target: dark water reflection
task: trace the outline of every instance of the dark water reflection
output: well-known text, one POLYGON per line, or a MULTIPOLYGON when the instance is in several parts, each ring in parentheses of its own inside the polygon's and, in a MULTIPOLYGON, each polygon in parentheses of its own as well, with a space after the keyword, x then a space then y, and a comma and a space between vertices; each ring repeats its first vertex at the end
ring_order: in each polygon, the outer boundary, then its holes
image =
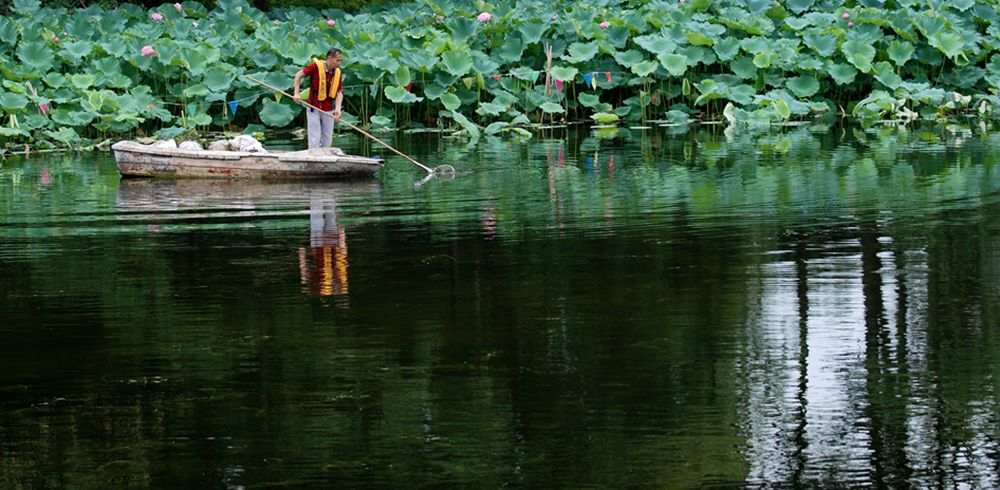
MULTIPOLYGON (((453 164, 460 172, 454 181, 412 187, 422 175, 394 159, 377 181, 344 183, 263 183, 231 181, 120 181, 109 155, 11 158, 0 168, 0 487, 220 487, 404 485, 608 487, 776 486, 995 487, 1000 485, 1000 324, 1000 248, 997 237, 1000 139, 989 133, 931 128, 907 132, 813 127, 765 135, 625 130, 616 133, 560 132, 523 142, 487 139, 474 146, 429 135, 400 135, 393 141, 428 165, 453 164)), ((364 142, 345 135, 338 143, 350 151, 368 152, 364 142)))

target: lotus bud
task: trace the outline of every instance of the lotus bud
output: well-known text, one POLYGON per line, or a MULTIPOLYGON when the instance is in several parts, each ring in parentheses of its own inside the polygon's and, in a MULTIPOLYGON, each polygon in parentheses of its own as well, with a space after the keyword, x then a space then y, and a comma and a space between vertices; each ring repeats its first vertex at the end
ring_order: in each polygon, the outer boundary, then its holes
POLYGON ((183 8, 181 4, 180 3, 176 3, 172 6, 180 13, 183 13, 183 8))
POLYGON ((141 48, 141 55, 144 56, 148 57, 152 57, 156 56, 156 52, 155 51, 150 45, 146 45, 141 48))
POLYGON ((491 20, 492 16, 489 12, 483 12, 477 16, 477 20, 481 23, 485 23, 491 20))
POLYGON ((849 13, 845 12, 842 16, 843 19, 846 20, 850 19, 850 17, 851 17, 849 13))
POLYGON ((327 24, 329 27, 333 27, 336 25, 336 21, 333 19, 328 19, 327 24))
POLYGON ((59 37, 54 37, 53 40, 54 43, 58 44, 60 41, 59 37))
POLYGON ((558 21, 559 17, 558 14, 553 14, 553 16, 551 18, 552 21, 558 21))
POLYGON ((848 27, 853 29, 854 25, 853 21, 849 21, 848 23, 848 27))
POLYGON ((606 21, 602 21, 599 26, 600 26, 601 29, 606 29, 609 27, 609 23, 606 21))
POLYGON ((156 22, 162 22, 164 18, 160 13, 156 12, 155 12, 151 14, 151 19, 156 22))

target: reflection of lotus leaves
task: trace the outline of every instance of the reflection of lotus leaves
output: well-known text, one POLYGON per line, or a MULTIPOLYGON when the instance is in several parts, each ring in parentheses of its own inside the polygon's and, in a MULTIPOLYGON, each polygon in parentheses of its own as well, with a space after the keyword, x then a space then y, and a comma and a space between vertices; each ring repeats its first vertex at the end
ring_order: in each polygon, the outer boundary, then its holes
POLYGON ((594 129, 594 134, 598 137, 602 139, 612 139, 618 136, 620 131, 618 127, 602 127, 594 129))

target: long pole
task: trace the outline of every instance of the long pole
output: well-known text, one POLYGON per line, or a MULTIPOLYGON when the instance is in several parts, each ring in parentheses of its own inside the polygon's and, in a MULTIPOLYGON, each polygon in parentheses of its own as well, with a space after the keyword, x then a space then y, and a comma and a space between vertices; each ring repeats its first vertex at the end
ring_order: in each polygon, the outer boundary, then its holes
MULTIPOLYGON (((301 101, 301 104, 328 116, 339 122, 344 124, 365 136, 382 145, 398 155, 416 165, 424 170, 429 174, 433 174, 433 170, 405 154, 394 148, 378 138, 370 134, 356 126, 335 116, 332 112, 325 111, 305 101, 301 101)), ((294 100, 292 96, 280 89, 249 76, 245 76, 250 80, 294 100)))

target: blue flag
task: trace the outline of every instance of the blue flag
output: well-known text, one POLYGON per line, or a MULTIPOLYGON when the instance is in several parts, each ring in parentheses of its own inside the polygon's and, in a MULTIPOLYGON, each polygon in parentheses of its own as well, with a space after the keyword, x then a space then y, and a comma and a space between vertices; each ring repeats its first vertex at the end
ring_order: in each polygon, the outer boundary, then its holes
POLYGON ((593 73, 584 73, 583 76, 585 83, 585 85, 589 86, 591 85, 591 81, 593 77, 593 73))
POLYGON ((239 104, 239 101, 231 101, 227 103, 232 114, 232 117, 235 117, 237 108, 239 104))

